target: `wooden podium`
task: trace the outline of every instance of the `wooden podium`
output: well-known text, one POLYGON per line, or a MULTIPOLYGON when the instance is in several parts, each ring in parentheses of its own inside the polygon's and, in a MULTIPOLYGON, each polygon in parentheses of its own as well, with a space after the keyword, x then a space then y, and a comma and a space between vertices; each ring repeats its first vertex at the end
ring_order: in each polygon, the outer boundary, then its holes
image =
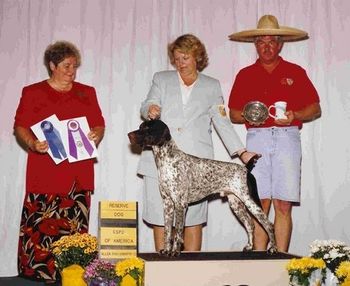
POLYGON ((271 254, 260 251, 254 251, 252 252, 184 252, 178 257, 173 258, 163 257, 156 253, 139 253, 139 256, 145 260, 145 286, 245 286, 288 286, 289 282, 288 273, 286 269, 286 265, 289 260, 298 256, 285 253, 271 254))

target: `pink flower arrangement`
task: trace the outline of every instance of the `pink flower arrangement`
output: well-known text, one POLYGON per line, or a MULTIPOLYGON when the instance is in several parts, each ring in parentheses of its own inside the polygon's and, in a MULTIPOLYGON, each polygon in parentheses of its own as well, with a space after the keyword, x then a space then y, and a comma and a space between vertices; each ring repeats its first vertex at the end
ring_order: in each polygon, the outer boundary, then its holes
POLYGON ((99 259, 95 259, 85 268, 84 279, 87 282, 92 286, 99 285, 111 286, 115 286, 119 285, 120 279, 117 275, 115 269, 115 264, 110 263, 110 262, 99 259))

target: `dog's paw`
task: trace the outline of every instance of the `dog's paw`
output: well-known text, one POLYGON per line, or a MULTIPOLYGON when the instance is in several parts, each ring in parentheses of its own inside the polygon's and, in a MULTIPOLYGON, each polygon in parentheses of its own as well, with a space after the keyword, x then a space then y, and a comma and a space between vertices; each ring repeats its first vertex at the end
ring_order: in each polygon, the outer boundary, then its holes
POLYGON ((181 251, 179 250, 173 250, 171 254, 172 257, 176 257, 180 256, 181 251))
POLYGON ((243 248, 243 252, 248 252, 253 251, 253 246, 251 244, 248 244, 243 248))
POLYGON ((277 247, 276 246, 272 246, 268 248, 267 251, 268 254, 274 254, 278 253, 277 247))
POLYGON ((159 252, 160 255, 163 256, 169 257, 172 256, 172 251, 170 250, 165 249, 161 249, 159 252))
POLYGON ((178 257, 181 253, 182 245, 184 244, 180 243, 177 243, 173 245, 172 254, 173 257, 178 257))

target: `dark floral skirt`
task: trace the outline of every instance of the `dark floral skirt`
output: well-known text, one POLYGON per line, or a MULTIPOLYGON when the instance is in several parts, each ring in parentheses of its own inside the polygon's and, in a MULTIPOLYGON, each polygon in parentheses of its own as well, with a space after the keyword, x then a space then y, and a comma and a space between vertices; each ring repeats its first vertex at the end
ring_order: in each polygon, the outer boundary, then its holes
POLYGON ((50 245, 65 235, 69 235, 77 232, 82 233, 87 233, 88 229, 90 206, 90 191, 79 191, 75 183, 70 191, 68 195, 49 194, 41 194, 27 193, 25 196, 22 213, 20 231, 18 253, 18 267, 19 275, 30 279, 43 281, 48 280, 54 281, 60 278, 55 266, 54 259, 50 251, 50 245))

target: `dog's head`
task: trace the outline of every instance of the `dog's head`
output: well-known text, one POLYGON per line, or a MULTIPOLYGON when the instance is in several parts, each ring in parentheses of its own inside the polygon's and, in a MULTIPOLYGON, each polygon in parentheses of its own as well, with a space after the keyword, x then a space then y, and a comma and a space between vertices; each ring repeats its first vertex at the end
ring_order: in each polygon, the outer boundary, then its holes
POLYGON ((162 146, 166 142, 170 140, 171 138, 170 132, 168 127, 163 121, 156 119, 158 120, 152 120, 143 122, 140 126, 138 130, 135 130, 127 134, 129 138, 131 144, 136 144, 142 146, 142 147, 147 146, 162 146))

